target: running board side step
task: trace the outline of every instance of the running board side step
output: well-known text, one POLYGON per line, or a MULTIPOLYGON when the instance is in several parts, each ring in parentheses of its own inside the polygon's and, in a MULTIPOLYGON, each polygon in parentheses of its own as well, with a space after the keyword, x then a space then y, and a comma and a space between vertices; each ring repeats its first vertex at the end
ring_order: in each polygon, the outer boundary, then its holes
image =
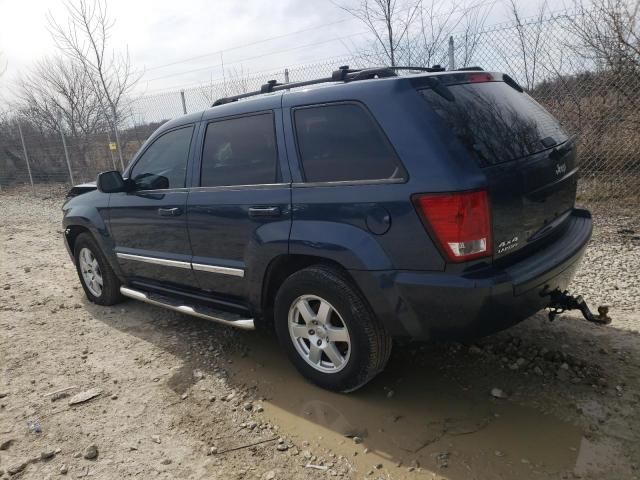
POLYGON ((125 286, 120 286, 120 293, 127 297, 147 303, 214 322, 246 330, 255 330, 254 319, 245 318, 237 314, 216 309, 202 305, 184 305, 180 299, 158 294, 151 293, 133 289, 125 286))

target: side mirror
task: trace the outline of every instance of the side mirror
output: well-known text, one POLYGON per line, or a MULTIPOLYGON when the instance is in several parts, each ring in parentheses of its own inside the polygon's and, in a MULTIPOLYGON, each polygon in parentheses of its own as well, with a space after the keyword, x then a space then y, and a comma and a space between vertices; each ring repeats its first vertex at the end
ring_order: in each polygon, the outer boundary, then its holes
POLYGON ((97 179, 97 186, 98 190, 104 193, 111 193, 124 192, 128 190, 127 181, 126 183, 119 171, 106 171, 98 174, 97 179))

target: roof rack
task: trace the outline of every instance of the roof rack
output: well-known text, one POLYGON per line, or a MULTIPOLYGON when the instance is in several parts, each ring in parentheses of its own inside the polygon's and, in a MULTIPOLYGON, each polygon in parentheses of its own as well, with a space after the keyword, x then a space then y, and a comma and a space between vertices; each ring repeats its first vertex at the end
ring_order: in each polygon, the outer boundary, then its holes
MULTIPOLYGON (((362 69, 350 69, 349 66, 342 66, 335 70, 330 77, 298 82, 284 83, 278 83, 277 80, 270 80, 261 86, 260 90, 222 98, 216 100, 212 105, 212 107, 234 102, 238 100, 262 94, 323 83, 336 82, 346 82, 377 78, 385 78, 397 76, 396 71, 408 71, 441 72, 446 70, 438 64, 431 67, 415 67, 409 66, 377 67, 362 69)), ((468 67, 469 70, 473 69, 483 70, 479 67, 468 67)))

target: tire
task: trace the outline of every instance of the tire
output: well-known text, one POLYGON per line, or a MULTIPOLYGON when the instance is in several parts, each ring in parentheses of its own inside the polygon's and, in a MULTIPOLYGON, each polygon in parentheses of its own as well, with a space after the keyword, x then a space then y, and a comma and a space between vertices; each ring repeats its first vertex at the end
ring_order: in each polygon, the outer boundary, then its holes
POLYGON ((323 388, 334 391, 349 392, 358 389, 383 370, 390 356, 392 340, 361 294, 346 276, 337 269, 321 265, 307 268, 294 273, 283 282, 276 295, 274 317, 276 333, 291 362, 305 378, 323 388))
POLYGON ((120 293, 121 282, 115 274, 108 261, 92 236, 88 233, 82 233, 76 239, 74 247, 74 253, 76 269, 81 283, 87 298, 94 303, 107 306, 117 304, 125 299, 120 293), (95 281, 90 281, 92 277, 95 281))

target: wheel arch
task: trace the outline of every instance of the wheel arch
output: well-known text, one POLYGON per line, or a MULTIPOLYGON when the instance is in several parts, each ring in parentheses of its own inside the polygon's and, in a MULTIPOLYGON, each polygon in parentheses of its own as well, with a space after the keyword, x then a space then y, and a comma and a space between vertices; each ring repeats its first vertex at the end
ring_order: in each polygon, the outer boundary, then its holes
POLYGON ((284 254, 276 257, 271 261, 264 272, 260 297, 255 305, 259 306, 262 319, 268 324, 272 324, 273 311, 275 295, 282 284, 289 276, 296 272, 312 266, 324 266, 332 268, 340 272, 355 288, 359 290, 357 283, 347 269, 335 260, 326 257, 310 255, 296 254, 284 254))
POLYGON ((75 263, 74 249, 76 240, 83 233, 89 233, 102 251, 116 275, 123 281, 124 278, 120 269, 114 250, 114 243, 103 218, 95 208, 74 208, 65 214, 63 221, 64 231, 64 240, 68 251, 75 263))
POLYGON ((64 231, 64 237, 73 260, 75 261, 74 253, 75 249, 75 244, 76 240, 80 234, 84 233, 88 233, 93 236, 92 232, 85 226, 81 225, 68 225, 64 231))

